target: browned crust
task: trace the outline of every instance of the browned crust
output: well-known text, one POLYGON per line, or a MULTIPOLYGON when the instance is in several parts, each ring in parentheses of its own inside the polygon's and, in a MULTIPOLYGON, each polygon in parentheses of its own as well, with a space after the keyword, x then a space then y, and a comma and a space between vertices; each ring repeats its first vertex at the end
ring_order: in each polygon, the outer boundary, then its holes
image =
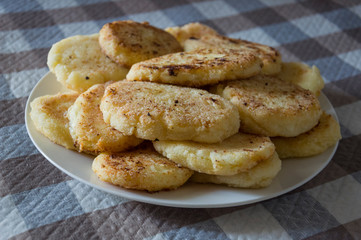
POLYGON ((115 22, 105 24, 100 31, 99 43, 104 53, 115 62, 123 65, 130 66, 137 62, 174 52, 182 51, 183 49, 175 38, 167 32, 161 29, 152 26, 146 22, 140 23, 129 20, 127 21, 113 21, 115 22))
POLYGON ((127 76, 127 80, 132 81, 149 81, 165 83, 177 85, 196 87, 217 83, 223 81, 250 77, 260 73, 263 65, 260 59, 252 52, 247 50, 231 49, 198 49, 193 51, 169 54, 134 64, 127 76))
POLYGON ((104 153, 98 156, 94 161, 93 166, 93 170, 101 180, 129 189, 144 190, 151 192, 165 190, 174 189, 184 184, 193 173, 194 172, 177 164, 157 153, 149 142, 145 142, 132 151, 122 152, 113 154, 111 153, 104 153))

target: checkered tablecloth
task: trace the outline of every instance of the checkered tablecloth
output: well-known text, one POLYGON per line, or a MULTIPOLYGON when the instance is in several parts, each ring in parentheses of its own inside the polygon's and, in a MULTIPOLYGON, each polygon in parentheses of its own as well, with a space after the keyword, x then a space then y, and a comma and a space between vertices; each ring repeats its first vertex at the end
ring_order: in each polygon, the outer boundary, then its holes
POLYGON ((361 239, 361 59, 361 1, 344 0, 334 1, 310 0, 299 1, 287 0, 215 0, 193 1, 139 0, 135 1, 79 0, 1 0, 0 5, 0 209, 0 239, 208 239, 361 239), (49 163, 36 149, 27 134, 24 117, 25 103, 31 90, 48 69, 46 64, 47 54, 52 44, 71 35, 96 33, 107 22, 125 19, 149 22, 153 25, 162 28, 198 21, 214 28, 221 33, 236 38, 240 38, 273 46, 281 52, 284 61, 301 61, 318 66, 327 83, 323 91, 332 103, 340 121, 343 138, 335 155, 329 165, 315 178, 300 188, 276 198, 259 203, 236 207, 208 209, 187 209, 158 206, 132 201, 96 190, 66 175, 49 163))

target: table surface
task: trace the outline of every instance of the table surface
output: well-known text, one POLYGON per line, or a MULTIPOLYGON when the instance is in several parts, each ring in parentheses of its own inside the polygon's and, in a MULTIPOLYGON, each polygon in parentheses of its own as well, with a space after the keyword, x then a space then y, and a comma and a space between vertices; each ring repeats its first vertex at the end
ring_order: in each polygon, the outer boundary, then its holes
POLYGON ((41 0, 17 1, 1 0, 0 5, 0 164, 0 239, 219 239, 361 239, 361 80, 361 1, 270 0, 241 1, 233 0, 205 1, 186 1, 140 0, 136 1, 78 0, 53 1, 41 0), (245 206, 207 209, 188 209, 157 206, 124 199, 92 188, 66 175, 49 163, 36 149, 27 134, 24 117, 25 104, 31 90, 48 69, 46 64, 47 54, 52 44, 71 35, 96 33, 107 22, 125 19, 149 22, 153 25, 162 28, 198 21, 214 28, 221 33, 236 38, 240 38, 273 46, 281 52, 284 61, 299 61, 318 66, 326 82, 323 92, 333 104, 339 119, 343 138, 333 159, 321 173, 309 182, 293 191, 273 199, 245 206))

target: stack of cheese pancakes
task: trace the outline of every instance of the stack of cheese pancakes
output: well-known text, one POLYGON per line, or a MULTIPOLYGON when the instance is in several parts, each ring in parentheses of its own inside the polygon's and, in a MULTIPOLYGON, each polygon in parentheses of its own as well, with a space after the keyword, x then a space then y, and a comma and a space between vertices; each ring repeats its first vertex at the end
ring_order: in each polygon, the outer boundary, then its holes
POLYGON ((268 46, 223 36, 207 26, 197 23, 162 30, 145 23, 129 21, 117 21, 104 25, 98 34, 69 37, 53 45, 48 56, 48 66, 58 79, 69 91, 37 98, 31 104, 31 116, 37 129, 52 141, 69 149, 94 155, 92 168, 100 179, 125 188, 152 191, 175 189, 190 181, 204 183, 224 184, 232 187, 257 188, 268 186, 280 170, 282 163, 281 159, 310 156, 320 154, 340 139, 340 128, 334 118, 323 111, 317 97, 325 84, 318 69, 298 62, 284 63, 278 51, 268 46))

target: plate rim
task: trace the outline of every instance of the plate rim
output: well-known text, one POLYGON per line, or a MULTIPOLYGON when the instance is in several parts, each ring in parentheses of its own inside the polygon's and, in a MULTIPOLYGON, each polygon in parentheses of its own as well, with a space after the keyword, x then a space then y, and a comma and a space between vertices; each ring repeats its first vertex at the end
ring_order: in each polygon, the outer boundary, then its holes
MULTIPOLYGON (((130 200, 152 204, 161 206, 187 208, 215 208, 232 207, 250 204, 260 202, 280 196, 300 187, 311 180, 327 167, 334 156, 339 144, 339 140, 334 146, 329 148, 331 151, 329 154, 327 161, 323 162, 317 170, 301 181, 289 187, 275 193, 246 201, 235 201, 227 203, 216 203, 214 204, 210 203, 206 204, 182 203, 176 203, 168 200, 151 197, 158 193, 147 193, 150 195, 146 197, 143 196, 144 192, 140 195, 140 191, 121 188, 108 183, 103 182, 103 185, 112 186, 110 189, 88 181, 65 169, 45 153, 42 148, 34 138, 31 132, 30 125, 31 118, 29 114, 30 112, 30 102, 38 96, 35 96, 38 89, 49 77, 56 78, 51 72, 47 72, 36 84, 31 91, 26 102, 25 111, 25 122, 27 133, 32 142, 40 153, 54 166, 71 177, 87 185, 102 191, 122 197, 130 200)), ((330 106, 331 114, 339 124, 339 121, 336 112, 326 95, 321 92, 321 96, 326 103, 330 106)), ((242 189, 236 188, 236 189, 225 186, 216 186, 212 184, 200 184, 204 186, 209 186, 231 189, 237 191, 256 191, 259 189, 242 189)), ((196 183, 186 183, 189 185, 201 185, 196 183)), ((85 155, 86 154, 79 153, 74 151, 75 154, 85 155)), ((302 161, 300 158, 295 161, 302 161)), ((289 159, 281 161, 290 161, 289 159)), ((65 150, 72 151, 65 148, 65 150)), ((55 145, 57 144, 50 142, 55 145)), ((171 192, 177 190, 172 190, 171 192)))

